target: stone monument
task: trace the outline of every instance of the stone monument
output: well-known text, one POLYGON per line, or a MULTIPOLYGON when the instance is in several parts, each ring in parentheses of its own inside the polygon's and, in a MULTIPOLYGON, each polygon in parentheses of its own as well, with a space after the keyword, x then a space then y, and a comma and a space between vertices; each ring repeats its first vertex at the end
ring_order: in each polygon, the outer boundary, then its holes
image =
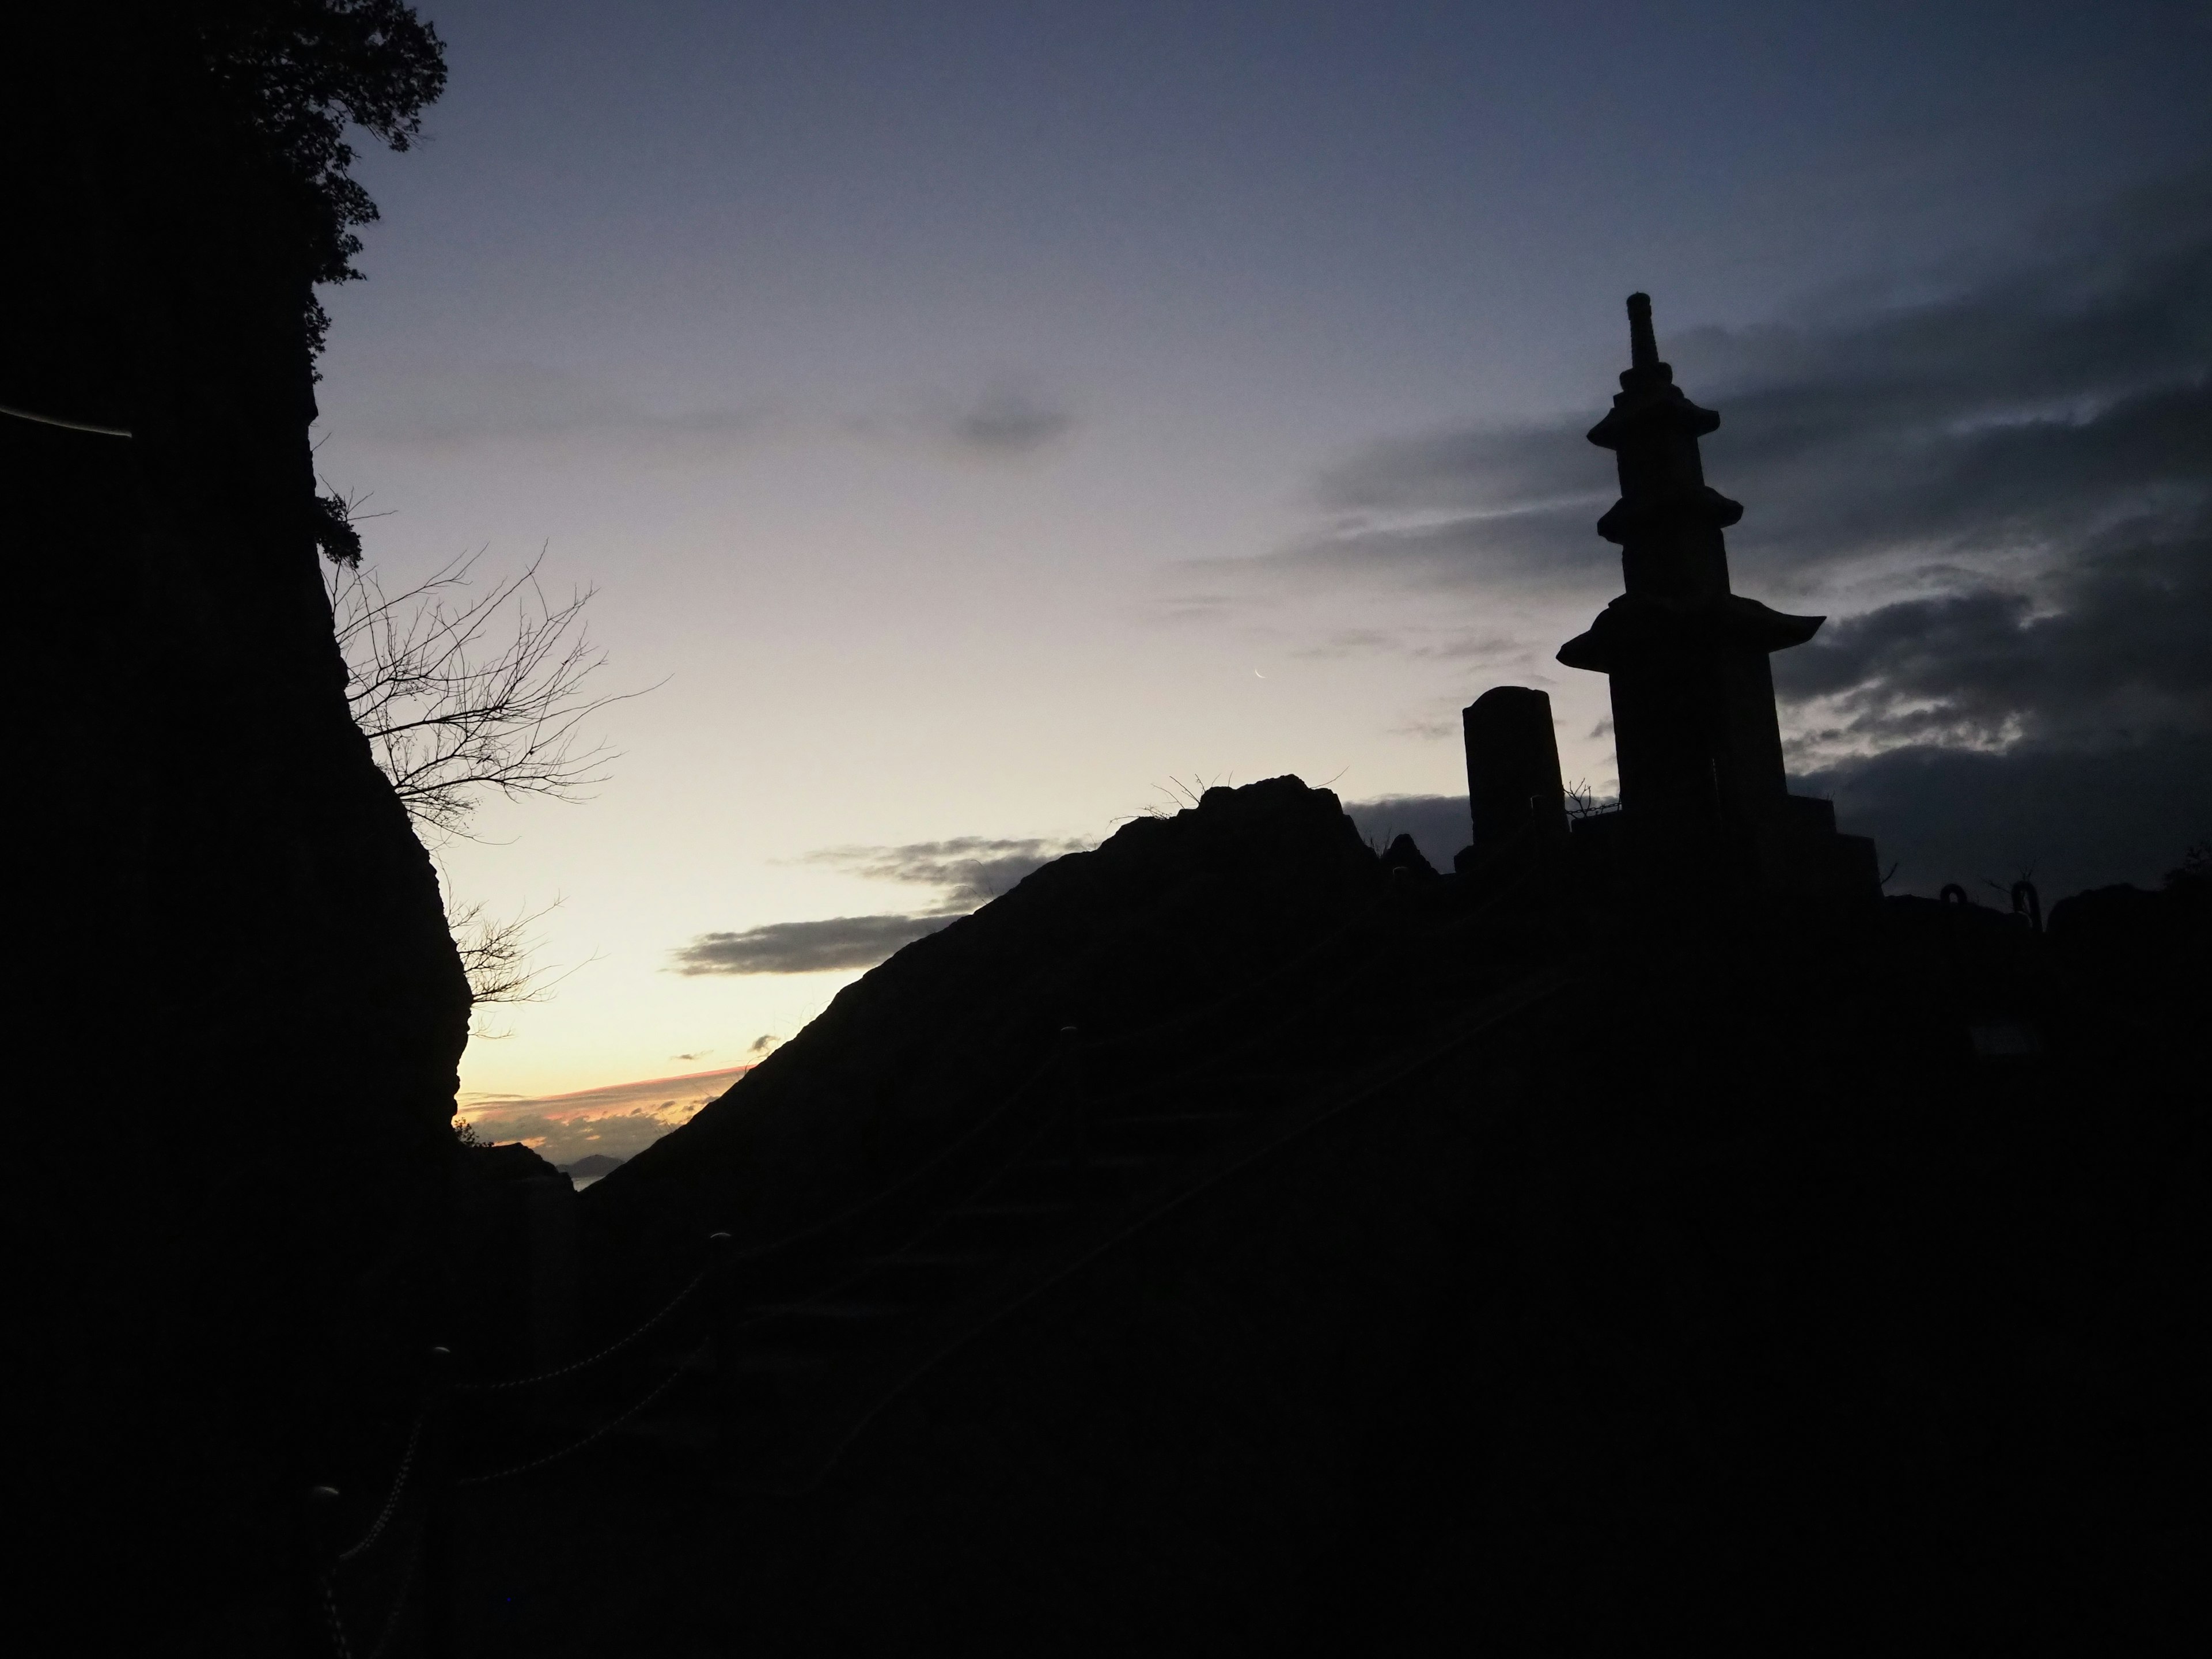
POLYGON ((1832 804, 1787 791, 1769 654, 1809 641, 1825 618, 1784 614, 1731 591, 1723 532, 1741 519, 1743 508, 1705 483, 1698 440, 1718 428, 1720 416, 1690 402, 1658 356, 1648 295, 1629 296, 1632 360, 1611 410, 1587 436, 1616 455, 1621 497, 1597 524, 1599 534, 1621 546, 1625 592, 1557 654, 1562 665, 1608 675, 1617 751, 1623 847, 1646 880, 1673 872, 1736 890, 1814 897, 1870 896, 1880 890, 1872 841, 1836 833, 1832 804))

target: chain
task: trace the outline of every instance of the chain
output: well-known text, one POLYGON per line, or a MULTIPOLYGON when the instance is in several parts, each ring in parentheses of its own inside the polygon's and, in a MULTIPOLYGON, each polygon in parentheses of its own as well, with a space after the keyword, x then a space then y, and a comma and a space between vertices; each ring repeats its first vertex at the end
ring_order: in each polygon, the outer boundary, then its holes
POLYGON ((453 1480, 455 1487, 480 1486, 508 1479, 556 1462, 590 1446, 654 1404, 707 1353, 714 1338, 709 1336, 648 1393, 623 1412, 583 1437, 543 1456, 501 1470, 453 1480))
POLYGON ((380 1659, 398 1628, 410 1593, 421 1558, 423 1540, 422 1528, 418 1526, 412 1546, 408 1552, 405 1565, 381 1632, 368 1659, 380 1659))
POLYGON ((337 1659, 350 1659, 350 1650, 345 1632, 343 1619, 337 1604, 332 1577, 329 1572, 318 1574, 318 1586, 326 1617, 333 1649, 337 1659))
POLYGON ((406 1445, 385 1504, 367 1533, 354 1546, 338 1553, 334 1559, 340 1565, 349 1563, 374 1547, 398 1510, 416 1455, 425 1420, 425 1411, 418 1409, 410 1430, 406 1445))
POLYGON ((644 1322, 596 1353, 559 1367, 525 1377, 499 1381, 456 1384, 455 1392, 471 1394, 495 1393, 541 1385, 592 1367, 632 1345, 663 1322, 689 1298, 712 1271, 712 1267, 702 1268, 673 1298, 644 1322))

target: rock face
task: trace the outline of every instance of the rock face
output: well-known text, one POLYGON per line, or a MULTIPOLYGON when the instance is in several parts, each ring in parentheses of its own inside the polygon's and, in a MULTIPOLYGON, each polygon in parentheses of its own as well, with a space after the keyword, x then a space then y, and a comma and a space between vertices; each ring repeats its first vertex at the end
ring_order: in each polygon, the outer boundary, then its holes
POLYGON ((0 417, 0 538, 12 575, 8 645, 17 690, 17 763, 32 804, 18 813, 16 1161, 40 1172, 9 1200, 19 1248, 36 1461, 17 1502, 66 1566, 50 1582, 82 1585, 88 1561, 104 1561, 133 1589, 64 1625, 88 1648, 277 1652, 300 1636, 299 1497, 313 1480, 348 1489, 344 1522, 391 1467, 383 1412, 407 1396, 387 1367, 436 1328, 455 1066, 465 1037, 468 998, 428 860, 352 722, 317 568, 307 274, 267 229, 274 214, 238 161, 166 108, 158 142, 100 121, 134 85, 121 58, 111 87, 64 73, 82 60, 11 37, 7 57, 42 80, 7 99, 12 235, 40 257, 8 262, 0 402, 77 424, 0 417), (136 1644, 85 1619, 143 1621, 161 1635, 136 1644), (121 1086, 88 1098, 88 1075, 121 1086))
POLYGON ((708 1226, 785 1245, 743 1255, 608 1401, 626 1402, 706 1339, 713 1357, 626 1450, 488 1499, 475 1520, 482 1639, 532 1653, 779 1651, 1619 1652, 1673 1644, 1746 1651, 2201 1648, 2193 1575, 2208 1476, 2204 1123, 2194 1028, 2209 959, 2201 888, 2096 896, 2053 909, 2051 933, 1978 905, 1899 901, 1828 914, 1595 902, 1571 856, 1443 877, 1369 854, 1326 794, 1279 779, 1126 830, 887 963, 717 1105, 582 1196, 592 1248, 635 1293, 610 1332, 666 1293, 653 1262, 693 1270, 708 1226), (961 1163, 993 1101, 1040 1125, 961 1163), (1063 1020, 1089 1033, 1026 1094, 1063 1020))
POLYGON ((963 1132, 1056 1054, 1066 1029, 1099 1033, 1169 1024, 1253 978, 1375 897, 1385 877, 1333 793, 1285 778, 1206 792, 1194 811, 1129 823, 1097 850, 1058 860, 977 913, 910 945, 840 995, 820 1018, 748 1073, 738 1085, 584 1194, 586 1211, 617 1254, 659 1255, 674 1243, 720 1227, 744 1240, 771 1238, 821 1218, 873 1182, 893 1179, 963 1132))

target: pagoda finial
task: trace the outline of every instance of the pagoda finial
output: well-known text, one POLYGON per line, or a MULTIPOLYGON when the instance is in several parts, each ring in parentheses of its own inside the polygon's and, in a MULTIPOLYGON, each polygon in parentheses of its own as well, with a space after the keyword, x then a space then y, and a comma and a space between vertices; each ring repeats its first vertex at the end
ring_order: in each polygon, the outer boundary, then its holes
POLYGON ((1626 306, 1630 323, 1632 351, 1632 369, 1640 370, 1656 368, 1659 362, 1653 324, 1650 298, 1648 294, 1638 292, 1627 296, 1626 306))

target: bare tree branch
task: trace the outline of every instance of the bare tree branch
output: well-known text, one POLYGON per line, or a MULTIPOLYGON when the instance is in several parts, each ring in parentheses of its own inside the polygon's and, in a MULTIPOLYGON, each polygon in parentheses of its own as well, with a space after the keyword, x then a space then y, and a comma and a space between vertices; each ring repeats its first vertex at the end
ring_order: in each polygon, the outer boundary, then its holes
POLYGON ((539 965, 536 960, 542 941, 532 930, 562 902, 558 897, 547 905, 507 918, 492 915, 481 902, 447 902, 448 924, 471 993, 472 1036, 494 1039, 508 1033, 484 1029, 474 1024, 474 1016, 487 1007, 540 1002, 549 999, 556 987, 589 961, 557 969, 539 965))
POLYGON ((607 659, 591 641, 582 616, 595 590, 575 590, 562 602, 550 601, 537 577, 544 552, 519 574, 472 592, 479 551, 454 560, 412 587, 387 595, 374 569, 334 562, 325 574, 336 634, 349 673, 348 694, 353 714, 417 828, 438 838, 465 837, 484 792, 576 801, 607 776, 604 767, 617 756, 604 742, 585 744, 581 727, 593 714, 638 693, 592 694, 584 686, 607 659))
MULTIPOLYGON (((616 755, 604 742, 586 743, 581 728, 599 710, 640 693, 592 694, 585 685, 607 659, 590 641, 582 616, 595 591, 574 589, 564 602, 550 601, 537 577, 544 552, 518 575, 478 588, 471 579, 483 550, 456 559, 408 589, 387 594, 375 571, 360 564, 357 540, 334 551, 325 578, 335 634, 348 670, 349 708, 420 836, 432 846, 469 835, 472 815, 487 792, 580 802, 616 755)), ((477 1010, 543 1000, 576 966, 557 973, 538 965, 535 927, 559 902, 505 919, 448 896, 447 916, 477 1010)), ((350 527, 361 503, 331 490, 323 504, 333 523, 350 527)), ((504 1036, 474 1024, 476 1036, 504 1036)))

